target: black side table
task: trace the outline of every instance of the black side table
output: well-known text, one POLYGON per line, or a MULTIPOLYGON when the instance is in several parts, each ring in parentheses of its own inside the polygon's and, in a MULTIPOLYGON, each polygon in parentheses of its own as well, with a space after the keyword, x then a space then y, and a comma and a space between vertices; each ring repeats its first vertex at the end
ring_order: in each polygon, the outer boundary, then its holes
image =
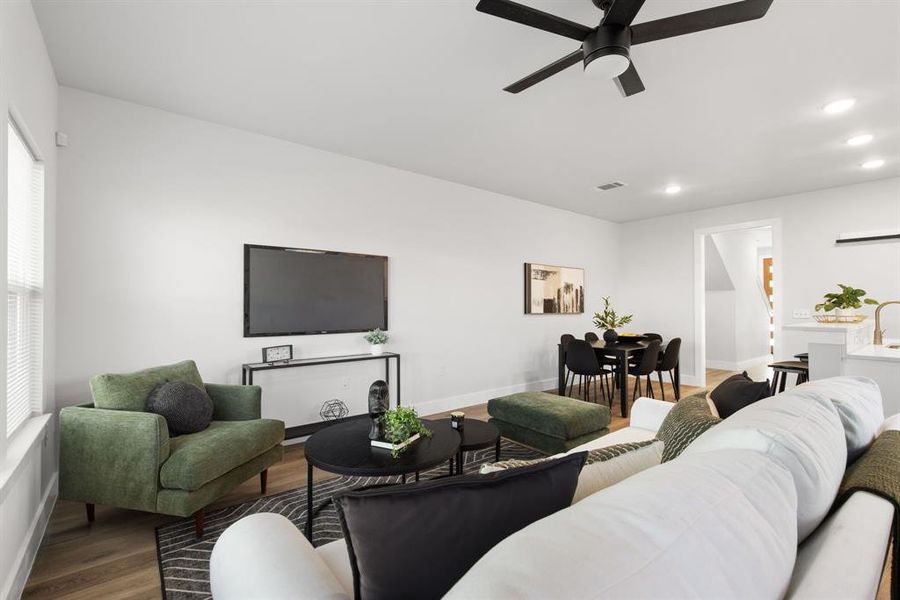
POLYGON ((405 479, 406 474, 415 473, 417 481, 420 472, 452 460, 458 453, 460 445, 460 435, 450 426, 449 422, 422 420, 426 427, 432 431, 432 436, 421 438, 395 460, 389 450, 372 447, 368 438, 370 423, 369 419, 355 419, 328 426, 309 437, 304 447, 307 464, 307 510, 306 537, 312 543, 313 495, 313 467, 341 475, 382 477, 400 475, 405 479))
MULTIPOLYGON (((461 437, 461 442, 455 460, 455 473, 460 476, 463 472, 464 452, 477 450, 491 447, 495 447, 495 462, 500 460, 500 433, 497 427, 492 423, 475 419, 465 418, 461 437)), ((433 422, 441 427, 446 427, 454 431, 449 418, 444 420, 433 422)))

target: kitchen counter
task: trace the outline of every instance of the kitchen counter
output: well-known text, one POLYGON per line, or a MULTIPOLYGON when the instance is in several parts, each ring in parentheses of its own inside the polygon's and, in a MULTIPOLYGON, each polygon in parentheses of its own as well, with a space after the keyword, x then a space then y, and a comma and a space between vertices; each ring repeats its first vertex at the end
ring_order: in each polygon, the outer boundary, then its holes
POLYGON ((847 359, 873 360, 895 362, 900 362, 900 348, 889 348, 888 345, 900 345, 900 339, 884 339, 884 345, 877 346, 870 344, 848 353, 847 359))
POLYGON ((822 323, 812 320, 789 324, 783 326, 783 330, 796 331, 825 332, 839 332, 843 333, 852 331, 869 329, 874 327, 873 322, 868 319, 858 323, 822 323))

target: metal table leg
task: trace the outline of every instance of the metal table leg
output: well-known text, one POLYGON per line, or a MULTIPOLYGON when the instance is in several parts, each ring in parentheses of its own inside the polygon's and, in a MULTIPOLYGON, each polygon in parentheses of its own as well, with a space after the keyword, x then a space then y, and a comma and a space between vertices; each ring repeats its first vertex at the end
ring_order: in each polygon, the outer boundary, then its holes
POLYGON ((307 461, 307 513, 306 536, 311 544, 313 540, 313 530, 312 526, 313 512, 313 464, 307 461))

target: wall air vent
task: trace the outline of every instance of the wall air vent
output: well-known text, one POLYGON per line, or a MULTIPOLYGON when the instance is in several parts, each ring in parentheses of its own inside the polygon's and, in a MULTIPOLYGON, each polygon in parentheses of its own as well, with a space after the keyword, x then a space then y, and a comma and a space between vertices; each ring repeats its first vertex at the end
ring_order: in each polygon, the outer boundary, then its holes
POLYGON ((608 191, 626 186, 625 182, 616 181, 611 182, 599 185, 594 188, 599 191, 608 191))

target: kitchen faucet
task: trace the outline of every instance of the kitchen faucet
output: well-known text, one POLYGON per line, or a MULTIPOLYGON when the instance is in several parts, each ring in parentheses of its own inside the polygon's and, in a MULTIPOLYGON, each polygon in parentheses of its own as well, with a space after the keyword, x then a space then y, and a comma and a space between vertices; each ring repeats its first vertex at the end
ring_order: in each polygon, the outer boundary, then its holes
POLYGON ((895 300, 882 303, 877 306, 875 313, 875 328, 873 344, 877 346, 883 345, 883 341, 882 332, 880 324, 880 314, 882 309, 889 304, 900 304, 900 300, 895 300))

